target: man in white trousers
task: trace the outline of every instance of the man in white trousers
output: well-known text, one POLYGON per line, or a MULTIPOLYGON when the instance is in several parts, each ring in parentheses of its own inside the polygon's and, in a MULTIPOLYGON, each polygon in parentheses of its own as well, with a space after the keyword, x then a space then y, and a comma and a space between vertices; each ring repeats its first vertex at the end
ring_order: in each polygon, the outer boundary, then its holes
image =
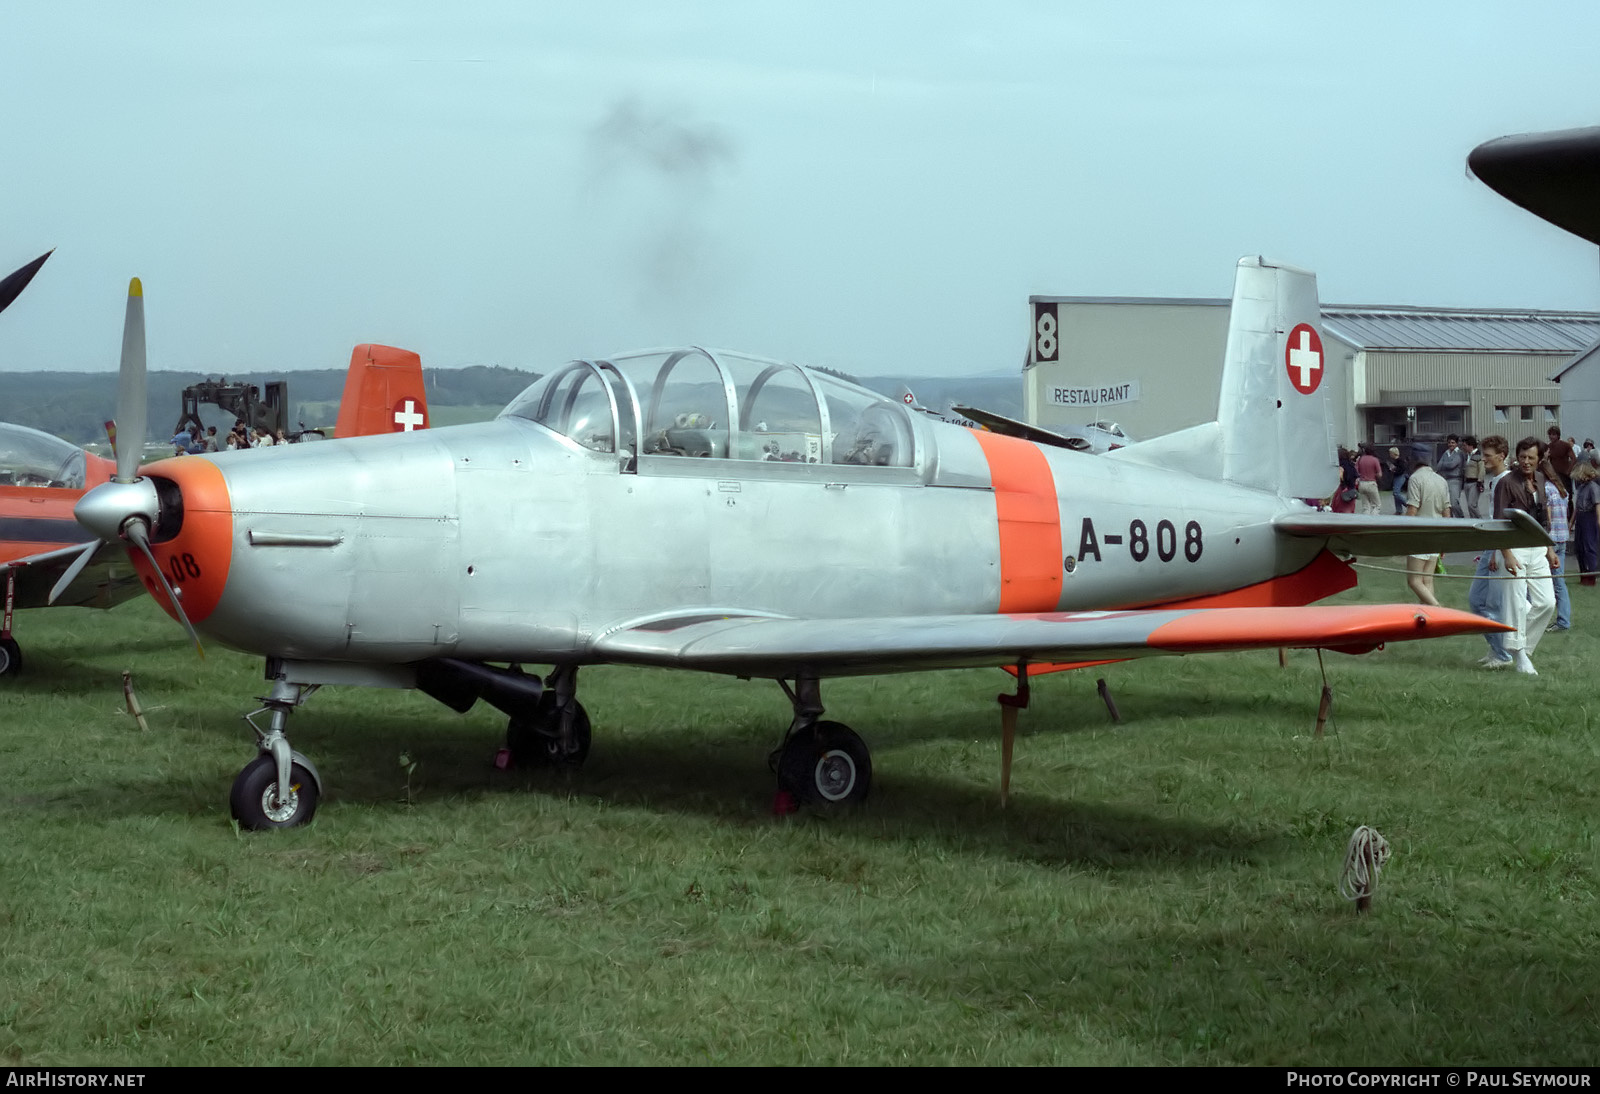
MULTIPOLYGON (((1530 657, 1554 614, 1555 602, 1550 574, 1557 562, 1551 547, 1504 548, 1501 559, 1510 578, 1504 590, 1504 622, 1517 628, 1504 638, 1505 649, 1512 654, 1515 668, 1520 674, 1537 675, 1530 657)), ((1550 525, 1543 474, 1539 472, 1540 448, 1537 439, 1529 437, 1518 443, 1514 468, 1495 485, 1494 517, 1502 520, 1510 510, 1519 509, 1534 517, 1548 532, 1550 525)))

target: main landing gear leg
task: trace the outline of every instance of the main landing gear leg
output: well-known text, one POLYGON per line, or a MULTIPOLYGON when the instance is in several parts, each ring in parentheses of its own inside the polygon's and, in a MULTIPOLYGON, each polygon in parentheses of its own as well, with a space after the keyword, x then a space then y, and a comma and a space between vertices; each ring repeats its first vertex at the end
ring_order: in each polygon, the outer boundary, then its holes
POLYGON ((7 566, 5 570, 5 581, 3 611, 0 611, 0 678, 16 673, 21 670, 22 660, 20 648, 11 635, 15 594, 16 568, 7 566))
POLYGON ((777 681, 791 701, 795 715, 784 740, 769 760, 778 777, 778 792, 773 811, 787 814, 799 803, 810 803, 826 807, 857 803, 866 797, 871 785, 871 760, 868 748, 856 733, 842 723, 818 720, 824 709, 820 697, 820 679, 810 674, 797 677, 793 689, 783 678, 777 681))
POLYGON ((291 749, 285 731, 290 713, 318 689, 318 685, 293 685, 280 675, 274 678, 270 694, 261 700, 265 705, 245 718, 257 735, 260 754, 237 775, 229 798, 232 815, 242 828, 253 830, 294 827, 311 821, 323 791, 319 774, 308 759, 291 749), (270 715, 268 728, 263 730, 256 720, 262 714, 270 715))
POLYGON ((512 715, 507 725, 507 749, 515 766, 579 767, 586 761, 591 741, 591 723, 585 708, 576 699, 578 666, 558 664, 544 681, 545 690, 529 712, 512 715))

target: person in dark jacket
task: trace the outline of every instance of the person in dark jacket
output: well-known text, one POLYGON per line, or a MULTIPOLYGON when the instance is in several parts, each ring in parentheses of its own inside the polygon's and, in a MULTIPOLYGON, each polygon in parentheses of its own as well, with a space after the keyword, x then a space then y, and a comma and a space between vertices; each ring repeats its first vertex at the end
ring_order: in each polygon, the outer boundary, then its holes
POLYGON ((1354 513, 1358 490, 1357 484, 1358 474, 1352 451, 1341 447, 1337 450, 1340 470, 1340 480, 1331 499, 1331 508, 1333 512, 1346 513, 1354 513))
POLYGON ((1575 486, 1572 500, 1576 546, 1581 574, 1580 585, 1592 586, 1596 584, 1596 571, 1600 569, 1600 473, 1591 462, 1581 460, 1572 474, 1575 486))
POLYGON ((1396 515, 1403 515, 1405 508, 1405 501, 1409 475, 1409 465, 1402 459, 1399 447, 1390 447, 1384 469, 1391 482, 1391 491, 1394 503, 1394 511, 1396 515))

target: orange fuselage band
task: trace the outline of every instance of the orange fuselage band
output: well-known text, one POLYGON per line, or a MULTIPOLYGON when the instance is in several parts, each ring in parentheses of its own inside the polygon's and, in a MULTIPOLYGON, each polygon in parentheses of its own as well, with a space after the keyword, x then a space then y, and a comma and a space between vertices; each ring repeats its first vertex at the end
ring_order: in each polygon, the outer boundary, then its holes
POLYGON ((1000 594, 997 611, 1001 613, 1053 611, 1059 606, 1063 577, 1063 564, 1059 506, 1050 465, 1038 447, 1030 442, 985 431, 973 430, 988 462, 996 504, 999 536, 1000 594))

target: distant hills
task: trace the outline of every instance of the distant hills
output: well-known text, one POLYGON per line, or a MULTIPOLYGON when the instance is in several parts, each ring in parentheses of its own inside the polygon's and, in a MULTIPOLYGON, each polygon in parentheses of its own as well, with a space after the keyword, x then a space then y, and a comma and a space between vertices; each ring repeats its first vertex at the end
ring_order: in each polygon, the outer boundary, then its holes
MULTIPOLYGON (((114 373, 38 372, 0 372, 0 419, 51 433, 81 445, 104 439, 103 422, 114 415, 117 379, 114 373)), ((425 369, 429 407, 439 409, 434 421, 442 425, 489 418, 538 378, 538 373, 495 366, 475 366, 453 369, 425 369)), ((899 399, 902 385, 910 388, 923 406, 944 412, 952 402, 973 405, 1017 418, 1022 416, 1022 378, 1018 376, 942 377, 867 376, 858 382, 892 399, 899 399)), ((227 379, 259 384, 282 378, 289 382, 290 424, 303 422, 307 428, 332 428, 346 375, 344 368, 271 374, 259 372, 228 375, 227 379)), ((182 389, 203 380, 219 378, 199 373, 158 371, 148 375, 149 440, 166 440, 179 415, 182 389)), ((207 424, 230 426, 220 411, 201 411, 207 424)))

